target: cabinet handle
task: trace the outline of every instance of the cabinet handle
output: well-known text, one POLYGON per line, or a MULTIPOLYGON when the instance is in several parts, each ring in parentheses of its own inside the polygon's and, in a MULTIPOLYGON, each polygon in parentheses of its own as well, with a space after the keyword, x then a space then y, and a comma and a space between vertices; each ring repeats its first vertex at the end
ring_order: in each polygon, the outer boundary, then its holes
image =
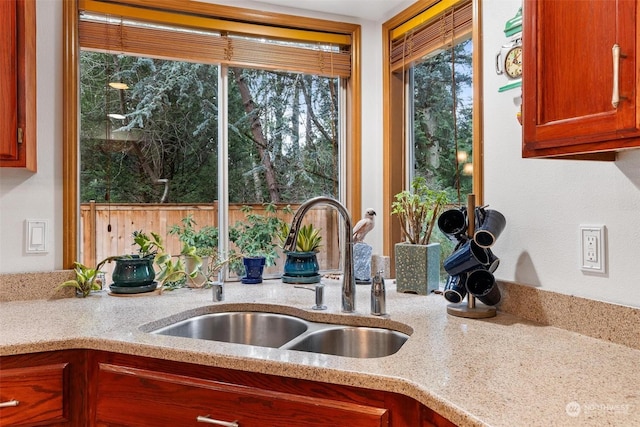
POLYGON ((620 52, 620 48, 618 44, 614 44, 612 48, 613 66, 613 83, 612 98, 611 102, 613 107, 617 109, 620 100, 619 93, 619 68, 620 52))
POLYGON ((8 407, 12 407, 20 405, 18 400, 9 400, 11 401, 1 402, 0 403, 0 408, 8 407))
POLYGON ((210 419, 208 414, 207 416, 198 416, 197 418, 197 422, 212 424, 225 427, 239 427, 239 425, 236 421, 232 422, 229 422, 217 420, 211 418, 210 419))

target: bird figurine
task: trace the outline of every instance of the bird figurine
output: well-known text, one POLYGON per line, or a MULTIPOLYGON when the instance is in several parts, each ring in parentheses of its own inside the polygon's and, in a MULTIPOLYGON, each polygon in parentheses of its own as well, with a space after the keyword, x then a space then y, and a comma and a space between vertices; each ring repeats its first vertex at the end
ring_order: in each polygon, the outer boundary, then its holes
POLYGON ((375 220, 376 212, 371 208, 366 210, 364 218, 357 222, 353 229, 353 242, 355 243, 362 242, 367 234, 374 228, 375 224, 375 220))

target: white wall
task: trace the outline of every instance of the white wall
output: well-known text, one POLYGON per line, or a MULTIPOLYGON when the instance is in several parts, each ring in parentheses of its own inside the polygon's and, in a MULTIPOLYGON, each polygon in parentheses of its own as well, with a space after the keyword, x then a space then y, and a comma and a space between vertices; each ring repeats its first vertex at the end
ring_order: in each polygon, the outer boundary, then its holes
POLYGON ((513 17, 521 4, 520 0, 483 0, 484 66, 484 112, 485 202, 502 212, 507 218, 507 227, 493 250, 502 260, 496 274, 498 278, 562 293, 627 305, 640 307, 640 288, 637 277, 636 266, 640 259, 640 228, 637 224, 640 217, 640 151, 630 151, 619 155, 617 162, 597 162, 537 159, 521 159, 521 128, 515 119, 514 91, 498 93, 497 89, 505 83, 505 78, 495 74, 493 59, 499 48, 506 40, 503 31, 506 20, 513 17), (586 274, 579 269, 580 224, 605 224, 608 232, 608 254, 606 274, 586 274))
MULTIPOLYGON (((521 128, 515 119, 514 92, 497 93, 497 88, 504 84, 503 77, 495 75, 493 57, 505 39, 503 31, 505 21, 513 16, 520 5, 520 0, 483 0, 484 34, 484 84, 485 202, 504 213, 508 222, 507 228, 496 244, 494 252, 502 259, 496 274, 498 278, 563 293, 599 300, 640 307, 640 286, 636 286, 635 269, 640 247, 640 227, 635 226, 640 215, 640 150, 623 153, 616 162, 605 163, 521 158, 521 128), (606 224, 608 232, 607 274, 603 275, 587 274, 579 271, 579 224, 606 224)), ((61 2, 37 0, 38 35, 37 41, 38 81, 38 174, 33 174, 18 170, 0 169, 0 272, 45 271, 61 268, 62 208, 61 158, 62 106, 61 86, 62 78, 61 48, 62 16, 61 2), (23 221, 27 218, 50 220, 50 252, 46 255, 28 255, 23 252, 23 221)), ((363 130, 362 207, 372 207, 381 213, 382 164, 381 23, 353 21, 362 24, 363 102, 363 130)), ((368 239, 377 253, 382 246, 382 226, 378 225, 368 239)), ((360 213, 352 213, 355 220, 360 213)), ((226 4, 238 4, 230 0, 226 4)))
POLYGON ((62 2, 39 0, 36 7, 37 17, 37 116, 38 172, 34 174, 20 169, 0 168, 0 272, 47 271, 61 268, 62 262, 62 130, 62 2), (48 254, 25 254, 24 235, 24 219, 43 219, 48 221, 48 254))

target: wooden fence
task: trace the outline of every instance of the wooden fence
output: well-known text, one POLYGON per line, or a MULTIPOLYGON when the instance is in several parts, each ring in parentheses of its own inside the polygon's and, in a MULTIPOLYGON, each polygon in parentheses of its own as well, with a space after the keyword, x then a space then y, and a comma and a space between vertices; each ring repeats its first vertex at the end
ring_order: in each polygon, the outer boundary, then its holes
MULTIPOLYGON (((166 251, 175 255, 179 254, 182 246, 177 235, 170 235, 169 231, 173 225, 182 225, 182 219, 191 214, 197 229, 209 225, 218 226, 218 203, 206 204, 112 204, 90 202, 81 204, 81 249, 80 260, 86 265, 92 266, 109 256, 135 253, 136 249, 133 245, 132 233, 137 230, 157 233, 164 238, 166 251)), ((338 213, 330 207, 321 206, 310 211, 305 217, 305 223, 312 223, 321 230, 323 238, 323 246, 318 254, 318 260, 322 270, 334 270, 339 268, 338 213)), ((236 222, 244 219, 244 214, 241 209, 245 204, 231 204, 229 208, 229 225, 233 226, 236 222)), ((265 275, 280 275, 283 270, 284 258, 281 254, 275 266, 266 270, 265 275)), ((264 206, 260 204, 248 204, 256 214, 265 214, 264 206)), ((278 206, 278 216, 289 222, 293 215, 280 213, 283 204, 278 206)), ((107 273, 107 283, 114 264, 108 264, 104 269, 107 273)), ((290 205, 294 212, 300 205, 290 205)))

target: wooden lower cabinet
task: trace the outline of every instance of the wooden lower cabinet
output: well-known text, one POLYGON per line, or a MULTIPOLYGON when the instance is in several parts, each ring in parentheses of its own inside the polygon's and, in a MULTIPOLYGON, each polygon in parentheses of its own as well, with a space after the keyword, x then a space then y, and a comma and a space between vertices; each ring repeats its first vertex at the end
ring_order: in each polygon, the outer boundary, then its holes
POLYGON ((81 425, 85 416, 83 411, 85 406, 84 399, 84 354, 80 351, 63 351, 59 352, 38 353, 0 358, 0 426, 70 426, 81 425))
POLYGON ((378 426, 403 427, 452 427, 452 423, 410 398, 392 393, 261 374, 117 354, 95 352, 92 364, 93 403, 90 410, 97 426, 121 425, 132 426, 177 426, 200 425, 212 419, 226 426, 252 427, 304 427, 337 426, 362 427, 378 426))
POLYGON ((155 425, 180 426, 196 425, 207 420, 215 421, 220 425, 235 425, 248 427, 268 425, 286 427, 308 426, 315 427, 341 424, 347 419, 352 427, 387 427, 389 423, 388 409, 328 399, 281 392, 153 371, 105 364, 99 366, 96 417, 98 425, 116 425, 139 426, 155 425))
POLYGON ((67 350, 0 357, 0 402, 19 401, 18 406, 0 407, 0 426, 7 426, 168 426, 210 425, 248 427, 317 427, 322 426, 375 427, 454 427, 452 423, 415 400, 399 394, 367 389, 194 364, 90 350, 67 350))

